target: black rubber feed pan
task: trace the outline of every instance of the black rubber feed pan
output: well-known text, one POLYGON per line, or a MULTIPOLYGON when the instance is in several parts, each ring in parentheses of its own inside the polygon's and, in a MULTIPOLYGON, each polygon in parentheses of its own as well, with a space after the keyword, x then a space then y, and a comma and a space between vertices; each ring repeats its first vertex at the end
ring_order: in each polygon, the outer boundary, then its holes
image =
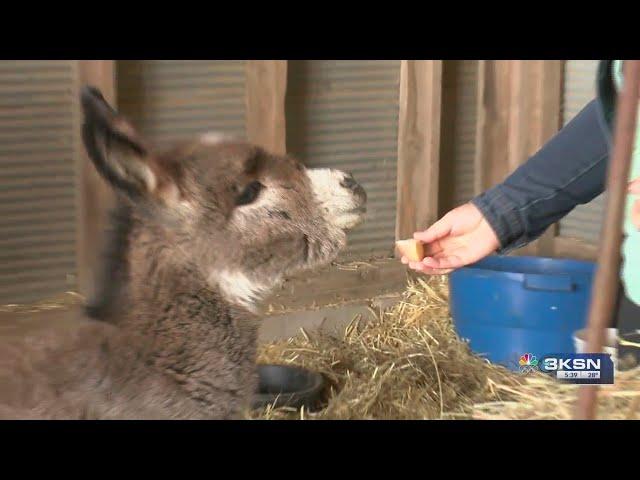
POLYGON ((273 408, 285 407, 312 409, 318 405, 325 385, 325 380, 321 374, 298 367, 275 365, 258 365, 259 381, 259 391, 254 395, 252 407, 257 410, 272 404, 273 408))

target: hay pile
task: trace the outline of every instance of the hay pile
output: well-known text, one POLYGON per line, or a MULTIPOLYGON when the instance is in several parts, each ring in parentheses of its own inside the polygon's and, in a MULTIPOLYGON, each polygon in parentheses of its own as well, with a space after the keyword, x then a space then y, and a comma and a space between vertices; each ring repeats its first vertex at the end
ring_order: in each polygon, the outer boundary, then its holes
MULTIPOLYGON (((497 384, 492 387, 503 395, 509 396, 510 400, 493 402, 489 401, 474 405, 472 417, 476 419, 501 420, 571 420, 574 414, 577 398, 578 386, 558 382, 542 374, 537 374, 525 377, 519 386, 515 388, 505 385, 497 384)), ((609 420, 640 419, 640 369, 615 373, 615 385, 602 387, 599 391, 598 398, 598 419, 609 420)))
POLYGON ((456 336, 449 316, 446 279, 435 277, 427 281, 420 280, 410 284, 401 302, 385 312, 379 312, 377 320, 362 325, 356 317, 340 339, 324 334, 309 335, 303 332, 295 338, 262 346, 259 358, 260 363, 275 363, 299 365, 322 373, 332 383, 325 409, 315 413, 291 411, 286 409, 267 410, 253 414, 253 418, 274 419, 312 418, 323 419, 437 419, 470 418, 474 403, 490 400, 495 401, 511 399, 494 385, 507 385, 514 389, 521 379, 501 367, 495 366, 472 354, 465 343, 461 342, 456 336))
MULTIPOLYGON (((491 364, 471 353, 466 344, 459 340, 453 328, 448 309, 448 290, 445 278, 432 277, 409 284, 402 301, 391 309, 378 315, 378 320, 362 325, 355 319, 340 339, 320 334, 312 335, 302 332, 296 338, 261 346, 259 362, 299 365, 320 372, 331 382, 324 409, 314 413, 281 408, 249 413, 247 417, 258 419, 572 419, 578 386, 561 383, 541 374, 520 375, 491 364)), ((636 418, 640 413, 640 368, 626 372, 616 372, 616 385, 601 387, 599 397, 599 418, 606 419, 636 418)))
MULTIPOLYGON (((326 396, 326 406, 319 412, 292 411, 284 408, 247 413, 248 418, 263 419, 568 419, 572 417, 578 386, 561 383, 541 374, 520 375, 491 364, 471 353, 466 345, 456 337, 448 311, 448 290, 446 277, 429 277, 409 284, 401 302, 385 312, 376 312, 377 320, 363 324, 356 318, 340 338, 319 334, 309 335, 304 332, 292 339, 261 346, 259 362, 293 364, 322 372, 332 385, 326 396)), ((640 368, 625 372, 616 372, 615 385, 602 387, 599 392, 598 419, 640 419, 640 368)), ((27 313, 71 308, 82 303, 83 298, 71 291, 59 296, 29 305, 0 305, 0 314, 27 313)))

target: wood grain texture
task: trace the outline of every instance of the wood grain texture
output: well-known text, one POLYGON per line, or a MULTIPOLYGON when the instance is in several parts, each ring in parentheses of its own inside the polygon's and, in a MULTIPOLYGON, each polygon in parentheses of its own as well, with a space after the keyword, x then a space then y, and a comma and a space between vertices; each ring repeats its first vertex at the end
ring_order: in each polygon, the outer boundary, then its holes
MULTIPOLYGON (((538 100, 535 105, 532 138, 533 138, 532 147, 536 149, 540 148, 556 134, 561 127, 561 113, 563 76, 564 61, 559 60, 535 61, 536 82, 535 87, 538 100)), ((538 239, 537 254, 541 256, 550 257, 557 255, 555 240, 559 232, 558 224, 554 224, 538 239)))
MULTIPOLYGON (((478 88, 478 112, 476 162, 476 194, 501 182, 546 143, 560 128, 561 115, 562 61, 536 60, 486 60, 480 62, 478 88)), ((537 241, 525 248, 522 253, 549 256, 554 255, 554 240, 558 228, 554 225, 537 241)))
POLYGON ((553 255, 562 258, 568 258, 582 260, 592 261, 597 259, 598 250, 597 246, 586 242, 580 239, 560 236, 556 236, 553 240, 553 255))
POLYGON ((246 86, 246 110, 247 134, 250 141, 278 154, 286 154, 286 133, 285 100, 287 84, 287 60, 248 60, 246 66, 247 79, 246 86))
MULTIPOLYGON (((102 258, 104 247, 105 229, 108 225, 109 215, 115 201, 115 197, 109 186, 99 175, 86 153, 78 128, 78 163, 77 167, 78 181, 78 228, 77 233, 78 283, 79 293, 89 298, 93 296, 95 292, 97 279, 102 263, 102 258)), ((81 60, 78 67, 79 88, 85 85, 91 85, 100 89, 104 96, 111 105, 116 106, 115 60, 81 60)), ((79 119, 78 126, 82 121, 82 113, 80 109, 78 99, 78 106, 76 113, 79 119)))
POLYGON ((480 60, 480 76, 478 98, 478 108, 479 116, 476 153, 477 183, 480 191, 485 190, 502 181, 509 172, 509 148, 514 143, 509 141, 509 122, 513 120, 510 113, 511 89, 511 61, 480 60))
POLYGON ((396 239, 411 237, 416 230, 424 229, 437 220, 438 210, 438 201, 440 146, 440 130, 442 87, 442 60, 402 60, 401 66, 398 141, 398 191, 396 229, 396 239))

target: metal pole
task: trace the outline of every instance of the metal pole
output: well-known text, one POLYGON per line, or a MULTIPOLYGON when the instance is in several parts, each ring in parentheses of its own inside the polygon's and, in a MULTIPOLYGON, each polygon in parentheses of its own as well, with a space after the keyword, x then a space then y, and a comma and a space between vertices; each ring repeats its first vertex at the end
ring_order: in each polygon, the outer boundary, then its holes
MULTIPOLYGON (((608 172, 607 187, 608 194, 603 234, 599 252, 597 269, 592 290, 592 297, 589 314, 586 353, 602 353, 606 330, 612 323, 618 287, 620 268, 620 252, 622 237, 622 228, 627 192, 628 178, 635 136, 640 88, 640 60, 624 62, 624 83, 622 91, 618 98, 614 130, 613 148, 608 172)), ((585 385, 580 387, 575 419, 590 420, 596 416, 598 386, 593 385, 585 385)))

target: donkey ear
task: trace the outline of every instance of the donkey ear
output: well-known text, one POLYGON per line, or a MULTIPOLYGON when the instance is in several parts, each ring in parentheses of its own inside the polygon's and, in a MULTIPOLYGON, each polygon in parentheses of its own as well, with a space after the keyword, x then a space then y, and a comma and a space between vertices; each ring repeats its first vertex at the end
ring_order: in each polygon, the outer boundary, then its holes
POLYGON ((100 91, 92 87, 84 87, 81 92, 81 101, 84 117, 84 122, 82 131, 83 141, 88 154, 100 174, 115 188, 135 199, 157 193, 159 183, 166 183, 171 180, 154 158, 131 124, 113 109, 105 100, 100 91))

